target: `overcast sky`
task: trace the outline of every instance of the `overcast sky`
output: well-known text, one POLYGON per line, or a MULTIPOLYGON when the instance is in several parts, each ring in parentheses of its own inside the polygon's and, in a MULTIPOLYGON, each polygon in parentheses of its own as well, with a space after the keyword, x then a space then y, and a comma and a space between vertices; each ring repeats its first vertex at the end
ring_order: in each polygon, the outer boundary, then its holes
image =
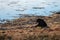
POLYGON ((60 0, 0 0, 0 18, 6 18, 10 17, 11 19, 11 16, 15 16, 17 14, 30 14, 43 15, 47 15, 52 14, 48 12, 52 11, 55 11, 60 10, 60 0), (44 9, 33 9, 33 7, 44 7, 44 9))

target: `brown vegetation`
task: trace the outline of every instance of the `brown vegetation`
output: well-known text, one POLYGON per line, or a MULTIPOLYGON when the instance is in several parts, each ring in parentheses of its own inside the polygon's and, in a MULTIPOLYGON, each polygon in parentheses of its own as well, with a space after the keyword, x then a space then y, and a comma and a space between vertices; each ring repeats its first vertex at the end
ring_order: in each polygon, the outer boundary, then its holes
POLYGON ((35 16, 22 18, 19 18, 12 21, 8 22, 5 23, 0 25, 0 40, 60 40, 60 14, 54 14, 50 16, 35 16), (50 28, 42 28, 38 26, 39 27, 35 27, 37 24, 36 20, 38 19, 44 19, 44 20, 47 24, 49 27, 50 28))

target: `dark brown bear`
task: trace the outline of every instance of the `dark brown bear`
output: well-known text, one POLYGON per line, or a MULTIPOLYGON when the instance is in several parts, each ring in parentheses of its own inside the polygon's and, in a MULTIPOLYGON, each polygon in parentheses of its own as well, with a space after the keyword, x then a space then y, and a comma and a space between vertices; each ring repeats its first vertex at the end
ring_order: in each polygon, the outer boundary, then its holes
POLYGON ((48 27, 46 23, 43 19, 37 19, 37 21, 38 25, 36 27, 38 26, 41 27, 41 28, 48 27))

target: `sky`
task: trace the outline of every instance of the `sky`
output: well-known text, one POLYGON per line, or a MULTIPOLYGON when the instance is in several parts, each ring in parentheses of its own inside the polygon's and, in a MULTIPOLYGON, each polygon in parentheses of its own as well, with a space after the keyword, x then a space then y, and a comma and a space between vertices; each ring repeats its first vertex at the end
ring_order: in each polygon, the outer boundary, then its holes
POLYGON ((38 15, 47 16, 53 13, 50 12, 59 11, 60 9, 60 0, 0 0, 0 19, 12 19, 14 17, 12 16, 17 16, 19 14, 26 14, 33 15, 31 14, 38 15))

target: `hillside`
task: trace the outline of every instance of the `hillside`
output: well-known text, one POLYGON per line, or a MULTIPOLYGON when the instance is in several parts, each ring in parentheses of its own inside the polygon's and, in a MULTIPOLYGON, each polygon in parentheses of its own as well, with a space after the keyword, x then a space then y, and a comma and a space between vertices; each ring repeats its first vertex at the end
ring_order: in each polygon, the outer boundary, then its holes
POLYGON ((60 14, 56 13, 54 14, 53 14, 49 16, 33 16, 20 18, 10 21, 6 22, 7 23, 0 24, 0 40, 60 40, 60 14), (45 28, 47 29, 39 27, 35 27, 37 24, 36 20, 38 19, 42 19, 46 22, 49 27, 50 28, 45 28))

